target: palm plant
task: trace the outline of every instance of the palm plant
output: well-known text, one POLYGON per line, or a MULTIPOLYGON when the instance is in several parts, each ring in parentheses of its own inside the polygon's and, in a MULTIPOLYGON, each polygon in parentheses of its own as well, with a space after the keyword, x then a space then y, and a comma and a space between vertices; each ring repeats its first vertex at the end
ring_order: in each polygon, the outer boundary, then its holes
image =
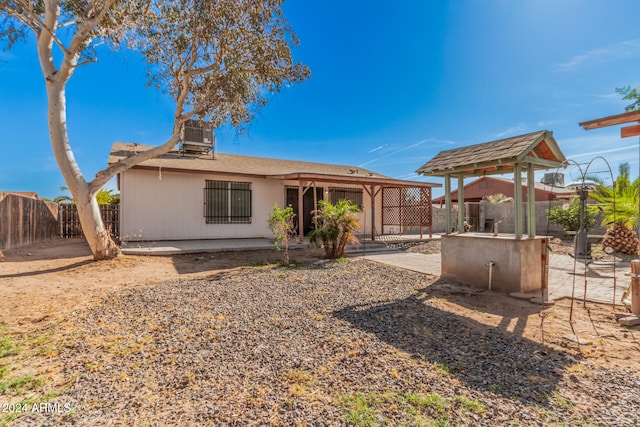
POLYGON ((317 225, 310 235, 310 241, 319 246, 321 241, 327 258, 339 258, 343 256, 346 248, 346 245, 350 243, 356 244, 359 242, 353 232, 361 227, 356 215, 359 210, 358 206, 354 205, 347 200, 342 199, 335 204, 325 201, 319 201, 320 208, 314 212, 314 218, 317 225))
POLYGON ((638 254, 638 241, 637 234, 633 229, 638 226, 639 200, 639 192, 640 178, 630 182, 629 163, 620 163, 618 177, 611 188, 600 183, 590 197, 600 203, 604 214, 602 224, 610 225, 607 230, 606 237, 603 243, 603 247, 611 247, 616 251, 629 254, 638 254))
MULTIPOLYGON (((74 200, 72 196, 66 195, 62 195, 55 197, 52 202, 59 203, 74 203, 74 200)), ((61 191, 69 191, 68 187, 63 186, 58 188, 61 191)))

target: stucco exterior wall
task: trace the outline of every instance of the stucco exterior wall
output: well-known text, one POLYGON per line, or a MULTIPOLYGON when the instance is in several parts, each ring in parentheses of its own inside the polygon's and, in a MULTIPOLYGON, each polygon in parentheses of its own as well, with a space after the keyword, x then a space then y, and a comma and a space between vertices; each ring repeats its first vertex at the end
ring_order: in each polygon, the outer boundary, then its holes
MULTIPOLYGON (((276 202, 282 208, 285 203, 285 186, 298 186, 298 181, 284 181, 253 178, 231 177, 225 175, 172 172, 162 172, 136 169, 132 169, 120 174, 121 208, 120 217, 121 237, 127 241, 241 238, 273 238, 272 233, 266 221, 276 202), (252 219, 250 224, 207 224, 204 215, 204 189, 206 180, 217 180, 247 182, 252 182, 252 219)), ((371 203, 367 192, 363 191, 364 211, 358 214, 361 225, 367 227, 366 234, 370 236, 371 224, 371 203)), ((381 201, 376 203, 376 229, 381 231, 381 201)), ((363 188, 359 186, 319 183, 326 190, 330 187, 342 187, 363 188)))

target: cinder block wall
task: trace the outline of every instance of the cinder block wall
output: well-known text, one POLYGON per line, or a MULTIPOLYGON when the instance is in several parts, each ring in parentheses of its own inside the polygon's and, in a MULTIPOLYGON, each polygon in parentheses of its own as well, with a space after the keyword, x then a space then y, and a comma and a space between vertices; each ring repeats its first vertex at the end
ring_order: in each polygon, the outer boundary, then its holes
MULTIPOLYGON (((502 221, 499 225, 499 231, 506 233, 515 233, 515 204, 512 202, 495 204, 487 202, 480 202, 480 208, 484 213, 485 221, 493 218, 493 222, 502 221)), ((550 202, 536 202, 536 218, 535 216, 537 235, 560 235, 564 234, 562 227, 547 221, 547 210, 551 209, 566 202, 562 201, 554 201, 550 202)), ((526 234, 526 226, 528 222, 528 203, 523 203, 524 221, 524 231, 526 234)), ((490 232, 493 230, 484 230, 490 232)))
MULTIPOLYGON (((446 210, 443 208, 437 207, 434 205, 432 209, 433 233, 444 233, 446 230, 446 210)), ((451 217, 451 224, 455 226, 457 219, 457 206, 454 206, 451 217)))
MULTIPOLYGON (((485 226, 500 221, 499 228, 500 233, 515 233, 515 206, 513 202, 501 203, 495 204, 485 201, 480 202, 480 222, 478 231, 483 232, 493 232, 493 229, 485 229, 485 226)), ((543 201, 541 202, 536 202, 536 225, 537 235, 543 235, 560 236, 564 235, 564 231, 561 226, 551 223, 547 224, 547 211, 568 201, 543 201)), ((445 208, 433 207, 433 233, 441 233, 445 232, 445 208)), ((527 203, 523 203, 524 221, 524 231, 526 234, 526 226, 528 219, 528 208, 527 203)), ((605 229, 601 227, 594 227, 588 232, 591 234, 604 234, 605 229)), ((457 206, 454 205, 451 222, 454 226, 457 222, 457 206)))

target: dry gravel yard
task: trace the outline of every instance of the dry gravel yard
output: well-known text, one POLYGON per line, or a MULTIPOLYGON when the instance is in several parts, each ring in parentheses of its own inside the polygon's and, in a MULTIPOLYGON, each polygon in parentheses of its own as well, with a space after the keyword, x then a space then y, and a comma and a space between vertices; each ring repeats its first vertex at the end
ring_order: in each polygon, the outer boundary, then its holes
MULTIPOLYGON (((0 340, 0 386, 21 374, 34 374, 22 389, 5 387, 0 403, 28 402, 28 414, 0 414, 15 425, 405 425, 447 426, 640 425, 639 330, 619 327, 612 319, 610 306, 574 307, 575 324, 568 324, 568 300, 546 309, 490 292, 476 294, 433 277, 356 259, 345 262, 308 262, 294 268, 263 265, 216 270, 203 268, 207 260, 190 255, 190 259, 202 268, 185 268, 186 260, 173 259, 185 274, 163 274, 160 282, 111 287, 101 296, 75 300, 77 305, 47 319, 29 318, 22 307, 20 322, 5 321, 0 340), (593 342, 582 346, 562 338, 573 331, 593 342), (60 413, 31 412, 33 402, 45 402, 60 413)), ((141 264, 161 261, 141 257, 125 259, 121 275, 141 264)), ((251 262, 264 255, 251 254, 251 262)))

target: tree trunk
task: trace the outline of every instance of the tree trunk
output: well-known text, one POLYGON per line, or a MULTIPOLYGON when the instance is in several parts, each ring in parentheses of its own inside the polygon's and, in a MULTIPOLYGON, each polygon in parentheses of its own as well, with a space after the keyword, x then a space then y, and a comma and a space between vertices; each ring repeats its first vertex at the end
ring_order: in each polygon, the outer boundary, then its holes
POLYGON ((87 183, 82 174, 73 155, 69 142, 66 124, 66 102, 64 85, 56 82, 47 81, 48 111, 48 118, 51 143, 56 159, 66 183, 75 200, 82 229, 95 260, 104 260, 116 257, 121 253, 118 246, 114 243, 104 225, 95 196, 99 189, 94 189, 87 183))
POLYGON ((111 238, 109 231, 105 229, 98 204, 94 195, 82 192, 83 194, 74 195, 79 218, 85 238, 91 250, 95 260, 105 260, 114 258, 120 255, 120 249, 111 238))

